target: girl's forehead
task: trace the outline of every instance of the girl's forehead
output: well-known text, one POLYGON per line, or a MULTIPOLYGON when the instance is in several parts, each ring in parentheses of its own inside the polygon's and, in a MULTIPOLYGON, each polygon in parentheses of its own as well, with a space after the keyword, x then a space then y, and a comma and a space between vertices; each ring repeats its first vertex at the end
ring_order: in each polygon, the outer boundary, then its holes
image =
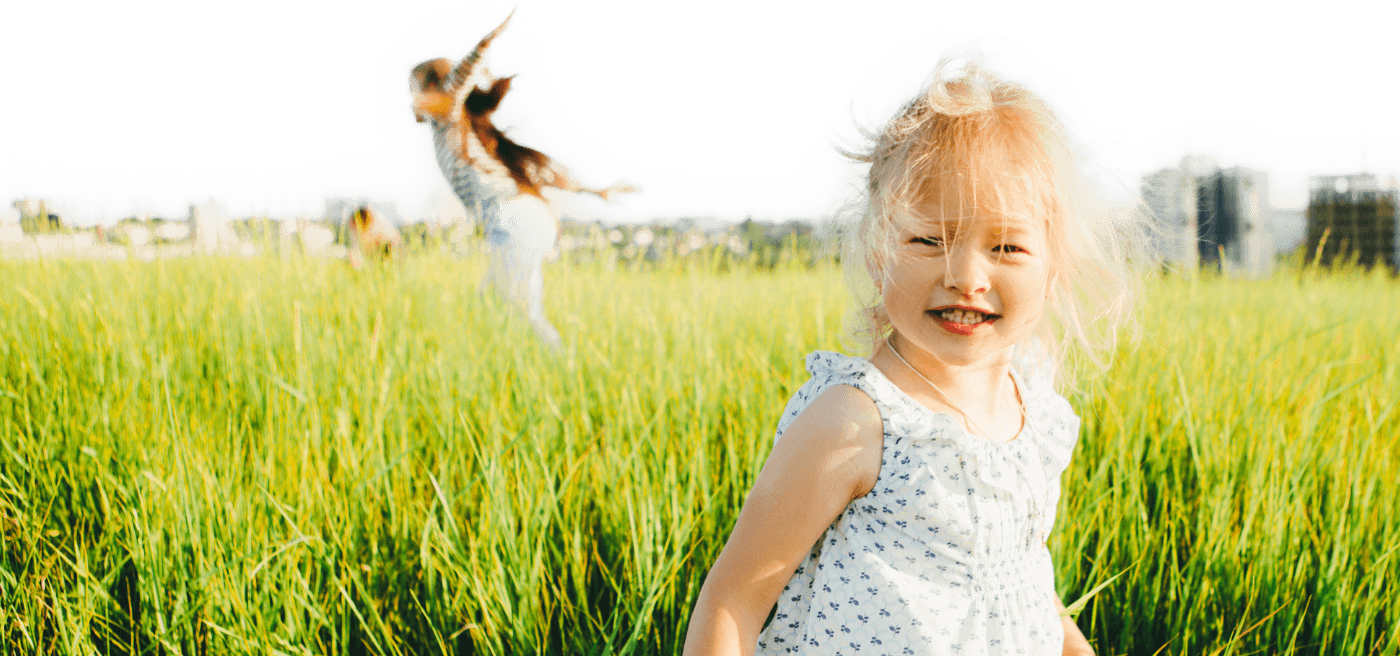
POLYGON ((967 211, 950 211, 938 203, 925 203, 912 207, 899 223, 899 227, 907 231, 919 232, 932 230, 943 233, 961 233, 984 229, 993 234, 1009 232, 1044 234, 1046 229, 1046 220, 1030 209, 1010 208, 995 210, 972 208, 967 211))

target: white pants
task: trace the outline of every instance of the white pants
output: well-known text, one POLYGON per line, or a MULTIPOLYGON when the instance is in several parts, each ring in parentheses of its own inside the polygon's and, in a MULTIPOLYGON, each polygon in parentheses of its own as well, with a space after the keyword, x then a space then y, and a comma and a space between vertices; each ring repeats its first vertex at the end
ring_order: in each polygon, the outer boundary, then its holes
POLYGON ((549 250, 553 248, 557 231, 556 220, 546 203, 536 196, 523 194, 501 202, 497 225, 488 235, 488 247, 490 254, 490 267, 480 287, 493 286, 509 300, 525 309, 531 325, 545 343, 553 349, 560 345, 559 333, 546 318, 543 309, 543 290, 542 263, 549 250))

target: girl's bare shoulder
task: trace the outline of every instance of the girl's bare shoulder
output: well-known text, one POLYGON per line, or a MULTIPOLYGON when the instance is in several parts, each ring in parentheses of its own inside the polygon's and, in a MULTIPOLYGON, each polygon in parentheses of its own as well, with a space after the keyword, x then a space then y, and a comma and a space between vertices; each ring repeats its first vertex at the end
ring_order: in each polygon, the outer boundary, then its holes
POLYGON ((864 495, 873 487, 880 469, 884 432, 883 421, 876 403, 862 390, 847 384, 836 384, 825 389, 796 417, 775 446, 773 457, 786 456, 808 461, 809 465, 850 478, 854 498, 864 495))
POLYGON ((812 420, 822 419, 828 422, 857 424, 867 431, 873 431, 877 440, 883 435, 882 419, 878 407, 867 393, 850 384, 835 384, 823 390, 799 416, 799 420, 805 416, 812 420))

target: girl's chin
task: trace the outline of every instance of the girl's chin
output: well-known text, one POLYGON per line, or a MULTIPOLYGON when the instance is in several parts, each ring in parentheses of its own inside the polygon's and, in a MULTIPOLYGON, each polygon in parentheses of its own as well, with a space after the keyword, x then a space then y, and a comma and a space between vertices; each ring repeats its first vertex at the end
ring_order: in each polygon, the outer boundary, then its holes
POLYGON ((982 361, 986 358, 1006 349, 1014 347, 1014 343, 1004 344, 998 339, 995 331, 988 326, 976 326, 969 334, 959 334, 946 329, 942 325, 928 327, 906 337, 901 331, 894 330, 894 342, 906 356, 911 348, 922 352, 927 356, 945 364, 956 365, 971 365, 982 361))

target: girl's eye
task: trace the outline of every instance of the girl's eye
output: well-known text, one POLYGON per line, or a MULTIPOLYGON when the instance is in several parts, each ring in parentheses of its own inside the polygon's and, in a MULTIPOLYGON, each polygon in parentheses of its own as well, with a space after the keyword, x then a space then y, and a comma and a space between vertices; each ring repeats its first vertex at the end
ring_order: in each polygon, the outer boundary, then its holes
POLYGON ((943 240, 939 237, 914 237, 910 239, 910 243, 936 247, 942 246, 943 240))
POLYGON ((1028 251, 1016 245, 1010 244, 1000 244, 993 248, 994 252, 1009 253, 1024 253, 1028 251))

